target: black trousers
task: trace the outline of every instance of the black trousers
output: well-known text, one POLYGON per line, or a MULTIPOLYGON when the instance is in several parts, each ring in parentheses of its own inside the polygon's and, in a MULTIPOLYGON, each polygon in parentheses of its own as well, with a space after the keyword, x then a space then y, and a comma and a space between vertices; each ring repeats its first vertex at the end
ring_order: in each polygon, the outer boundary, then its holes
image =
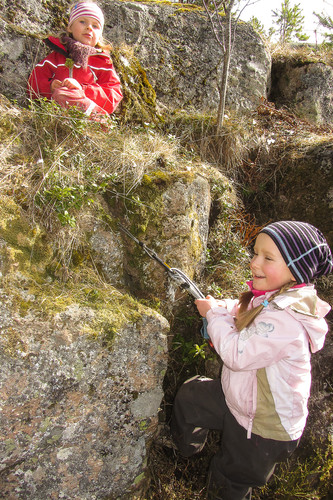
POLYGON ((175 443, 183 456, 188 457, 202 450, 205 444, 209 430, 212 429, 221 431, 221 448, 212 460, 209 469, 208 488, 210 499, 241 500, 251 498, 252 487, 264 485, 272 475, 276 464, 288 458, 297 447, 299 440, 286 442, 266 439, 254 434, 247 440, 247 430, 240 426, 227 407, 223 393, 220 379, 214 380, 197 376, 183 383, 176 396, 171 421, 171 432, 175 443))

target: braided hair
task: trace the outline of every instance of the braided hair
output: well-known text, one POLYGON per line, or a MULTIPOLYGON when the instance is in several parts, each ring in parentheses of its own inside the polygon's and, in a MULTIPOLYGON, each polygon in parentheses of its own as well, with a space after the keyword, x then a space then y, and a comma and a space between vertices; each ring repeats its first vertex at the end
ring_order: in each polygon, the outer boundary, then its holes
MULTIPOLYGON (((240 296, 238 313, 235 319, 235 324, 238 330, 240 331, 250 325, 254 320, 260 313, 264 307, 264 305, 262 302, 260 305, 250 309, 248 307, 254 295, 253 295, 252 291, 247 291, 240 296)), ((271 302, 273 300, 279 295, 283 294, 284 292, 291 288, 295 285, 295 281, 290 281, 284 285, 276 292, 270 296, 267 300, 267 302, 271 302)))

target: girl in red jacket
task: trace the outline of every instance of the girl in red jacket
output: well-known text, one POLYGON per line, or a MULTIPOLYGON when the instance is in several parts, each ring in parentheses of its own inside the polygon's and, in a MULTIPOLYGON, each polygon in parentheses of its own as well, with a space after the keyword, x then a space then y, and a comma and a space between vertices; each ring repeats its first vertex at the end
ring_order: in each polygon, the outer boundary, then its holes
POLYGON ((122 98, 120 80, 114 69, 109 53, 110 46, 105 44, 102 37, 104 22, 104 16, 102 11, 95 3, 88 1, 75 3, 71 9, 66 33, 59 38, 51 37, 43 41, 53 50, 49 55, 36 65, 28 80, 28 90, 32 99, 43 97, 54 100, 63 107, 76 106, 84 111, 86 115, 98 120, 100 116, 113 113, 122 98))

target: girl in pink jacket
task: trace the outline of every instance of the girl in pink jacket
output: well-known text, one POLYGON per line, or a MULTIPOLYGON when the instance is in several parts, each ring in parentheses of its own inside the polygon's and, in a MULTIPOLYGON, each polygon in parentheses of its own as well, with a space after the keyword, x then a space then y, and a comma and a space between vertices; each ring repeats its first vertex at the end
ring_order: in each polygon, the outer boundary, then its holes
POLYGON ((31 98, 45 97, 54 100, 63 107, 76 106, 84 111, 87 116, 100 120, 101 115, 107 115, 113 113, 122 99, 121 84, 118 76, 115 71, 109 55, 110 46, 106 45, 102 38, 104 23, 104 16, 102 10, 93 2, 85 1, 74 4, 70 11, 69 21, 66 34, 59 39, 54 37, 50 37, 44 41, 53 51, 44 59, 36 65, 28 80, 28 90, 31 98))
POLYGON ((326 240, 320 231, 308 223, 292 221, 283 221, 270 224, 260 231, 257 237, 250 266, 253 278, 249 285, 250 291, 244 293, 239 300, 216 300, 210 296, 195 301, 201 315, 207 319, 209 337, 223 363, 221 381, 196 376, 182 385, 175 399, 171 427, 174 440, 181 453, 187 457, 199 452, 204 446, 209 429, 221 430, 221 449, 212 459, 209 471, 208 491, 211 499, 238 500, 251 498, 252 487, 264 485, 273 473, 276 463, 288 458, 297 446, 305 426, 311 381, 310 354, 322 348, 328 328, 325 318, 331 307, 319 298, 311 281, 332 271, 332 255, 326 240))

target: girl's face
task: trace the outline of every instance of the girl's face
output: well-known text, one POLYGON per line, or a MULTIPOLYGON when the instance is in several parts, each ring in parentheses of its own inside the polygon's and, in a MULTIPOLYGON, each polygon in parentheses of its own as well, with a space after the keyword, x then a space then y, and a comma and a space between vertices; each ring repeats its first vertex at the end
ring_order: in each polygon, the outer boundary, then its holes
POLYGON ((97 20, 91 17, 81 16, 76 19, 67 29, 68 33, 71 33, 74 39, 85 45, 88 45, 92 47, 96 46, 100 39, 102 34, 101 26, 97 20))
POLYGON ((253 277, 253 287, 258 290, 266 291, 279 289, 285 284, 291 281, 291 280, 296 281, 289 269, 273 239, 265 233, 260 233, 256 240, 254 248, 254 255, 251 261, 250 266, 253 277))

